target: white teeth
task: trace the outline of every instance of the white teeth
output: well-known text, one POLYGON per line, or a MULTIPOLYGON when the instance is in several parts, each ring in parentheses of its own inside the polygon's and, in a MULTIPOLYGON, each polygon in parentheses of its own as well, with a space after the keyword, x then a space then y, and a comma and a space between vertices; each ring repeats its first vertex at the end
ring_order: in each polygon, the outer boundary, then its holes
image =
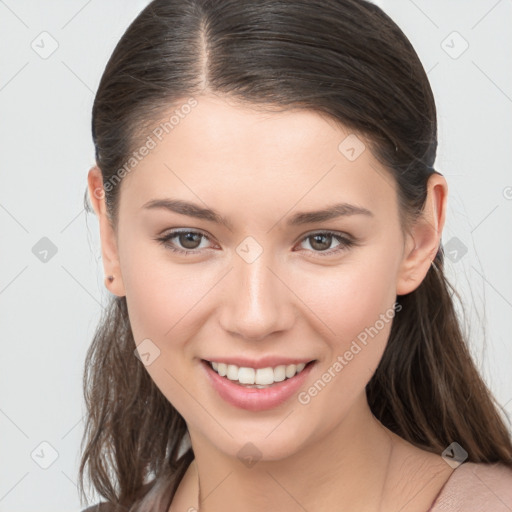
MULTIPOLYGON (((242 384, 255 384, 255 377, 256 371, 252 368, 243 367, 238 369, 238 381, 242 384)), ((258 384, 263 384, 259 382, 258 382, 258 384)))
POLYGON ((238 380, 238 373, 239 368, 235 365, 230 365, 232 364, 228 365, 227 366, 227 373, 226 375, 228 379, 233 380, 238 380))
POLYGON ((291 364, 286 366, 285 373, 286 377, 289 378, 293 377, 293 375, 295 375, 297 369, 296 365, 291 364))
POLYGON ((219 374, 219 375, 224 377, 225 376, 227 375, 227 365, 224 363, 218 363, 218 367, 216 370, 219 374))
POLYGON ((274 381, 276 382, 280 382, 285 380, 286 376, 286 371, 285 373, 286 366, 284 365, 279 365, 281 366, 277 366, 274 370, 274 381))
MULTIPOLYGON (((256 371, 255 383, 259 385, 269 385, 275 383, 274 374, 274 370, 270 366, 266 368, 258 369, 256 371)), ((244 369, 242 368, 239 370, 241 371, 244 369)))
POLYGON ((280 365, 274 368, 270 367, 257 369, 246 367, 239 367, 235 365, 216 362, 211 362, 210 365, 219 375, 233 381, 237 381, 241 384, 251 387, 265 387, 273 384, 277 382, 282 382, 287 378, 291 378, 305 369, 306 363, 284 365, 280 365))

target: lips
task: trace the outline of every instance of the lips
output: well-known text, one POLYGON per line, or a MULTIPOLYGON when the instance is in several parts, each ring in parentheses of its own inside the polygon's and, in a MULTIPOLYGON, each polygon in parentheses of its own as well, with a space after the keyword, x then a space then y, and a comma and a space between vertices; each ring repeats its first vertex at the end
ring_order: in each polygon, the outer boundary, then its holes
MULTIPOLYGON (((304 360, 280 358, 268 358, 257 361, 237 358, 219 358, 222 363, 235 361, 253 365, 252 370, 260 370, 273 369, 269 362, 273 363, 275 368, 284 365, 279 363, 288 363, 293 366, 294 362, 305 364, 304 368, 293 376, 272 384, 259 386, 257 384, 247 385, 220 375, 214 370, 210 361, 202 360, 200 365, 213 388, 222 399, 235 407, 255 412, 275 408, 290 399, 304 383, 316 363, 316 360, 304 360)), ((249 365, 241 368, 251 368, 249 365)))

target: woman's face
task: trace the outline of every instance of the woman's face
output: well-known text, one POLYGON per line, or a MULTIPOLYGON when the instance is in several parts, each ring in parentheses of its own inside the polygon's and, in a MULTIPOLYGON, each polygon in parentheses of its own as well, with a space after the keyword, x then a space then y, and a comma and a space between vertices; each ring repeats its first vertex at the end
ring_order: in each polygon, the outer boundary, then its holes
POLYGON ((174 124, 148 132, 142 139, 148 150, 138 151, 137 165, 130 169, 121 185, 116 242, 119 266, 112 290, 126 297, 133 334, 146 368, 156 385, 186 420, 191 436, 232 457, 253 444, 264 459, 282 459, 336 431, 351 412, 353 419, 364 410, 365 386, 377 367, 388 339, 397 294, 409 293, 419 282, 406 280, 404 262, 410 246, 400 230, 397 197, 393 181, 354 134, 343 130, 311 111, 259 113, 231 105, 213 96, 198 96, 196 105, 174 119, 174 124), (315 361, 296 376, 266 388, 247 388, 214 372, 204 361, 233 364, 250 369, 229 374, 233 377, 281 380, 292 363, 315 361), (179 200, 181 213, 172 210, 179 200), (188 234, 171 233, 178 229, 188 234))

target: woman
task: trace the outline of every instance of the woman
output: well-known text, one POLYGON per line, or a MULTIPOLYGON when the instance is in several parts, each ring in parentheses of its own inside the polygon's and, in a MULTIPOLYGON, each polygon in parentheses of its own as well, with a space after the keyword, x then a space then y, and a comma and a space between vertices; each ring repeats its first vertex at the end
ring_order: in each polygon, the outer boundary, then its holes
POLYGON ((82 490, 86 473, 106 503, 87 510, 160 511, 324 511, 331 510, 434 512, 472 507, 494 511, 512 507, 512 447, 510 435, 466 348, 443 269, 442 232, 446 217, 447 182, 433 167, 437 148, 437 124, 434 98, 423 67, 406 36, 381 9, 363 0, 288 1, 266 0, 155 0, 137 17, 120 40, 106 68, 94 101, 92 126, 97 165, 89 171, 88 193, 99 221, 106 285, 113 297, 87 355, 84 380, 88 413, 80 472, 82 490))

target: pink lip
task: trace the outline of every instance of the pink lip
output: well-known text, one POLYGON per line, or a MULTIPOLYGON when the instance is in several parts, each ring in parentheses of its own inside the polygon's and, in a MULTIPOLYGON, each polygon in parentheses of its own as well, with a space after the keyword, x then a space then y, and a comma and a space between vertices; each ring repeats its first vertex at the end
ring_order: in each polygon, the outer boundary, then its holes
POLYGON ((283 403, 291 397, 303 384, 315 363, 308 364, 303 371, 291 378, 275 384, 270 387, 262 389, 254 388, 246 388, 220 375, 212 369, 209 363, 203 360, 200 365, 204 370, 213 387, 224 400, 234 406, 243 409, 256 412, 273 408, 283 403))
POLYGON ((213 357, 204 359, 211 362, 218 362, 235 365, 239 367, 247 367, 257 369, 270 367, 274 368, 281 365, 288 365, 293 364, 297 365, 302 363, 306 364, 313 359, 303 359, 275 356, 266 356, 257 360, 240 357, 228 357, 222 356, 218 358, 213 357))

